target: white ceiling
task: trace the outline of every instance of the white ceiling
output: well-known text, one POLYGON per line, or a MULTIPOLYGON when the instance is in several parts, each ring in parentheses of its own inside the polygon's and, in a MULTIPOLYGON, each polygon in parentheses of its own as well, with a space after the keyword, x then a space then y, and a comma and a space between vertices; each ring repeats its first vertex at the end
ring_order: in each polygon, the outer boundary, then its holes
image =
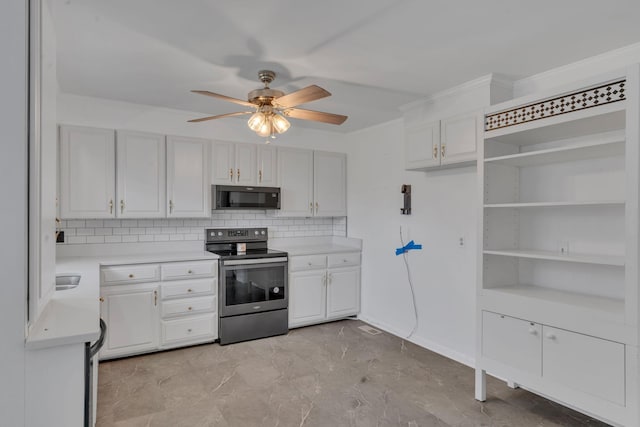
POLYGON ((58 78, 63 92, 200 112, 206 115, 243 110, 241 106, 189 93, 189 89, 204 89, 243 99, 250 90, 260 87, 256 73, 263 68, 275 70, 279 75, 271 87, 289 92, 311 84, 318 84, 331 92, 333 96, 304 106, 313 109, 348 115, 349 119, 341 126, 295 121, 295 126, 349 132, 400 116, 398 106, 492 72, 508 75, 517 79, 613 49, 640 41, 640 1, 564 0, 465 0, 326 0, 322 1, 288 0, 53 0, 56 26, 58 78))

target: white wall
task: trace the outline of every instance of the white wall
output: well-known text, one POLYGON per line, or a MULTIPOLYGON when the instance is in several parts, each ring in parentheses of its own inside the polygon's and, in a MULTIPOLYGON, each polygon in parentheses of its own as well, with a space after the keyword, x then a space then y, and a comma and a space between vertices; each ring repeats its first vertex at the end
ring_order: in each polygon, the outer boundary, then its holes
MULTIPOLYGON (((228 118, 199 123, 186 123, 190 119, 202 117, 202 113, 183 111, 104 99, 65 94, 59 94, 57 117, 59 123, 64 124, 144 131, 172 135, 261 144, 265 141, 247 128, 246 119, 228 118)), ((287 132, 279 136, 272 144, 330 151, 346 152, 344 141, 345 135, 335 132, 304 129, 297 125, 298 121, 291 119, 292 126, 287 132)))
POLYGON ((0 130, 0 170, 2 174, 0 181, 0 199, 4 208, 0 212, 0 222, 3 227, 3 236, 0 251, 0 268, 2 275, 0 286, 0 355, 0 424, 8 426, 20 426, 24 424, 25 401, 25 361, 24 346, 26 315, 27 266, 27 93, 27 15, 26 2, 18 1, 0 2, 0 27, 3 35, 0 39, 0 55, 4 58, 0 73, 0 130))
POLYGON ((423 250, 410 252, 408 259, 415 289, 419 316, 419 326, 411 340, 467 364, 472 364, 475 344, 475 225, 476 173, 475 166, 429 173, 404 171, 404 148, 403 121, 397 120, 349 135, 350 157, 348 183, 349 236, 363 238, 362 291, 362 318, 401 336, 407 336, 413 327, 414 318, 407 274, 402 257, 395 255, 395 248, 400 247, 399 227, 408 228, 408 237, 423 245, 423 250), (412 184, 412 216, 401 215, 402 197, 401 184, 412 184), (459 237, 465 237, 465 247, 458 247, 459 237))

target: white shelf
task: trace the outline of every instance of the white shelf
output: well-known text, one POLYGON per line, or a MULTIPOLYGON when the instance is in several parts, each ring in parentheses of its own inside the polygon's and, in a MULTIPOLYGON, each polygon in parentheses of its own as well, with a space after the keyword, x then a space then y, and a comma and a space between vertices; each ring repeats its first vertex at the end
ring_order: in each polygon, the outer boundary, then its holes
POLYGON ((554 261, 580 263, 623 267, 625 264, 625 256, 618 256, 594 254, 572 254, 574 253, 563 254, 551 251, 530 250, 510 249, 504 250, 483 250, 484 255, 491 255, 522 258, 554 261))
POLYGON ((505 203, 485 204, 484 208, 528 208, 551 207, 571 207, 594 206, 616 206, 625 207, 625 201, 621 200, 606 200, 604 201, 571 201, 549 202, 523 202, 505 203))
POLYGON ((562 291, 538 286, 518 284, 491 288, 484 288, 482 292, 486 295, 497 294, 502 294, 524 298, 531 298, 550 303, 565 305, 600 312, 606 315, 615 321, 624 322, 624 301, 619 299, 584 294, 573 292, 562 291))
POLYGON ((498 129, 485 131, 485 139, 516 145, 525 145, 556 141, 607 132, 625 130, 625 116, 626 100, 610 104, 541 119, 498 129))
POLYGON ((604 140, 587 142, 575 144, 558 148, 547 149, 494 157, 485 159, 485 164, 497 164, 520 167, 544 165, 548 164, 609 157, 624 155, 625 149, 625 138, 623 133, 617 133, 614 135, 610 136, 604 140))

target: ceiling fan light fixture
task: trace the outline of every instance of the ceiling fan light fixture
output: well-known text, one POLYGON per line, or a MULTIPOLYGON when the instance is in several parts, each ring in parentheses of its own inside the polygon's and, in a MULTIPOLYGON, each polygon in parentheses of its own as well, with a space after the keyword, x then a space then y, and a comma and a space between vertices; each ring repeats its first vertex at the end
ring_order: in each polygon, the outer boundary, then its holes
POLYGON ((255 113, 249 118, 248 123, 249 128, 255 132, 259 132, 265 125, 267 122, 267 118, 265 114, 259 111, 255 113))
POLYGON ((273 132, 272 128, 272 124, 269 117, 266 117, 264 122, 256 132, 260 137, 267 137, 271 136, 273 132))
POLYGON ((276 132, 280 134, 286 132, 290 127, 291 126, 289 121, 281 115, 277 114, 274 114, 271 119, 273 128, 276 132))

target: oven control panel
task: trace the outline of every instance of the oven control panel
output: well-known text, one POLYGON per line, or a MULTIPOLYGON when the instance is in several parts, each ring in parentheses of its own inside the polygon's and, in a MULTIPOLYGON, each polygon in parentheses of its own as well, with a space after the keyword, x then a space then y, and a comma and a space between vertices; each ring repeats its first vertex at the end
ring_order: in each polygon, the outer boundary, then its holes
POLYGON ((267 241, 268 237, 268 228, 226 228, 224 229, 206 229, 205 232, 206 242, 223 242, 227 243, 232 242, 263 241, 267 241))

